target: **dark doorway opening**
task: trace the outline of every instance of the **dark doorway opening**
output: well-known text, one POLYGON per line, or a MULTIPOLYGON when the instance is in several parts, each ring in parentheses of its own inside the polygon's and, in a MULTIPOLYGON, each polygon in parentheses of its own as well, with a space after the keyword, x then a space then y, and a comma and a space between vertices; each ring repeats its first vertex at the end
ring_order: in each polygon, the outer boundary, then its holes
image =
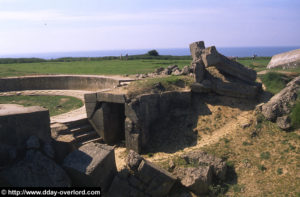
POLYGON ((124 104, 114 103, 102 103, 102 107, 104 114, 105 114, 103 118, 104 120, 104 125, 105 141, 109 144, 115 144, 125 139, 125 108, 124 104))

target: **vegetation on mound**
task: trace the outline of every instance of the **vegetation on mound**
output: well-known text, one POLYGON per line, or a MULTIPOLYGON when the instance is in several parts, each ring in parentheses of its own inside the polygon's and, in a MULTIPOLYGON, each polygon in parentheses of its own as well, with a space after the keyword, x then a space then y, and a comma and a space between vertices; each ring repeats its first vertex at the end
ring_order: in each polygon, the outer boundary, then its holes
POLYGON ((45 108, 49 109, 50 116, 53 116, 65 113, 72 110, 82 107, 83 105, 82 101, 76 98, 67 96, 35 96, 37 95, 30 96, 26 96, 21 95, 17 96, 1 96, 0 99, 0 104, 17 104, 25 106, 41 106, 45 108))
MULTIPOLYGON (((227 160, 227 164, 233 168, 236 175, 236 177, 231 184, 227 184, 228 190, 225 195, 228 196, 296 196, 300 194, 300 177, 299 173, 300 165, 299 163, 300 159, 299 155, 300 151, 300 130, 290 132, 286 132, 279 129, 276 124, 265 120, 259 113, 252 121, 253 123, 250 127, 233 132, 230 136, 222 139, 217 143, 206 146, 202 150, 227 160)), ((224 193, 219 193, 219 196, 223 196, 224 193)))
POLYGON ((299 129, 300 127, 300 92, 297 93, 298 97, 295 104, 292 109, 292 111, 290 115, 291 120, 293 128, 295 129, 299 129))
POLYGON ((287 76, 287 75, 281 73, 271 72, 266 73, 268 74, 262 75, 260 77, 263 83, 266 87, 266 90, 274 94, 275 94, 281 91, 292 78, 287 76))
POLYGON ((266 67, 271 59, 271 57, 258 57, 253 60, 252 58, 239 58, 237 61, 245 66, 254 70, 258 72, 266 69, 266 67))
POLYGON ((193 82, 193 78, 186 76, 166 76, 168 77, 163 77, 151 78, 143 80, 141 80, 133 82, 127 87, 128 95, 131 99, 138 95, 150 93, 159 93, 167 91, 171 91, 182 90, 189 87, 193 82))

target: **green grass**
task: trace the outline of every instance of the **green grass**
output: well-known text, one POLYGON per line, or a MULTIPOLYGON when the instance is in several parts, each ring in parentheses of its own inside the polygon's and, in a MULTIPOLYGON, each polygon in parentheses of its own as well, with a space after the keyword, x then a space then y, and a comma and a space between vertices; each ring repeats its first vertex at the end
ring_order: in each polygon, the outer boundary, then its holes
POLYGON ((238 62, 244 65, 245 66, 250 68, 253 69, 258 72, 264 70, 266 70, 266 67, 271 59, 271 57, 260 57, 262 58, 257 58, 254 60, 251 59, 253 58, 246 58, 238 59, 238 62))
MULTIPOLYGON (((201 150, 217 156, 218 157, 227 159, 227 164, 232 163, 234 167, 236 175, 236 184, 228 184, 228 190, 224 196, 296 196, 296 194, 300 192, 300 178, 294 175, 299 172, 300 164, 300 155, 299 157, 300 149, 300 130, 287 132, 279 129, 276 124, 262 119, 261 126, 261 130, 256 137, 252 137, 251 133, 255 128, 255 124, 253 124, 242 132, 238 132, 239 127, 231 133, 230 140, 227 144, 222 138, 216 143, 205 146, 201 150), (252 144, 251 146, 245 146, 244 143, 246 141, 252 144)), ((253 123, 256 117, 252 117, 253 123)))
POLYGON ((261 160, 262 159, 265 159, 266 160, 270 158, 270 152, 262 152, 260 155, 261 160))
POLYGON ((284 74, 272 72, 270 72, 264 75, 261 75, 260 77, 263 83, 266 87, 266 90, 274 94, 278 93, 279 91, 283 89, 290 80, 290 79, 285 76, 284 74))
POLYGON ((174 91, 185 88, 185 87, 190 86, 193 82, 193 78, 185 76, 168 76, 166 77, 150 78, 148 79, 136 81, 131 83, 128 87, 128 93, 129 97, 133 98, 134 97, 141 94, 152 93, 160 93, 166 91, 174 91))
POLYGON ((15 76, 19 76, 37 74, 88 74, 103 75, 120 75, 129 74, 146 73, 153 72, 156 68, 161 67, 166 67, 170 65, 175 64, 182 68, 184 66, 190 64, 191 60, 168 60, 152 59, 146 60, 140 59, 142 60, 130 60, 126 61, 114 60, 88 61, 59 62, 52 62, 30 63, 22 63, 4 64, 0 64, 0 77, 15 76))
POLYGON ((68 112, 69 111, 76 109, 82 106, 84 106, 83 105, 82 101, 76 98, 67 96, 25 96, 21 95, 19 96, 1 96, 0 99, 0 104, 17 104, 25 106, 41 106, 45 108, 49 109, 50 116, 53 116, 68 112))
POLYGON ((293 128, 297 129, 300 128, 300 92, 297 93, 298 97, 294 106, 293 105, 292 111, 290 115, 293 128))

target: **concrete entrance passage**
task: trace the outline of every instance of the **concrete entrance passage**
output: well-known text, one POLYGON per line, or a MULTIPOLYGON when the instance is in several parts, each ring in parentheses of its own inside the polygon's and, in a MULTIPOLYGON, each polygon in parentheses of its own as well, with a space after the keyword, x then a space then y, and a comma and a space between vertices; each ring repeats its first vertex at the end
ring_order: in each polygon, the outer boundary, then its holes
POLYGON ((103 117, 103 129, 101 129, 99 134, 103 137, 108 144, 114 144, 120 142, 120 141, 125 139, 125 129, 124 125, 125 119, 125 113, 124 104, 114 103, 107 103, 103 102, 100 111, 102 111, 103 117))

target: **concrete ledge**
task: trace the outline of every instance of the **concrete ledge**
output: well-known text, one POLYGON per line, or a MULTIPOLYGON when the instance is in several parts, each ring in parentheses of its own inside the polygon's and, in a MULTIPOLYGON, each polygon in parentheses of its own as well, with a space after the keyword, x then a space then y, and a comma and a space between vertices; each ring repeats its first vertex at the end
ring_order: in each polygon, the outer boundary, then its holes
POLYGON ((130 78, 114 77, 108 76, 86 75, 40 75, 38 76, 11 77, 5 78, 0 78, 0 91, 10 91, 33 90, 37 90, 64 89, 85 90, 96 91, 102 89, 108 88, 112 88, 120 84, 121 82, 132 81, 130 78))

